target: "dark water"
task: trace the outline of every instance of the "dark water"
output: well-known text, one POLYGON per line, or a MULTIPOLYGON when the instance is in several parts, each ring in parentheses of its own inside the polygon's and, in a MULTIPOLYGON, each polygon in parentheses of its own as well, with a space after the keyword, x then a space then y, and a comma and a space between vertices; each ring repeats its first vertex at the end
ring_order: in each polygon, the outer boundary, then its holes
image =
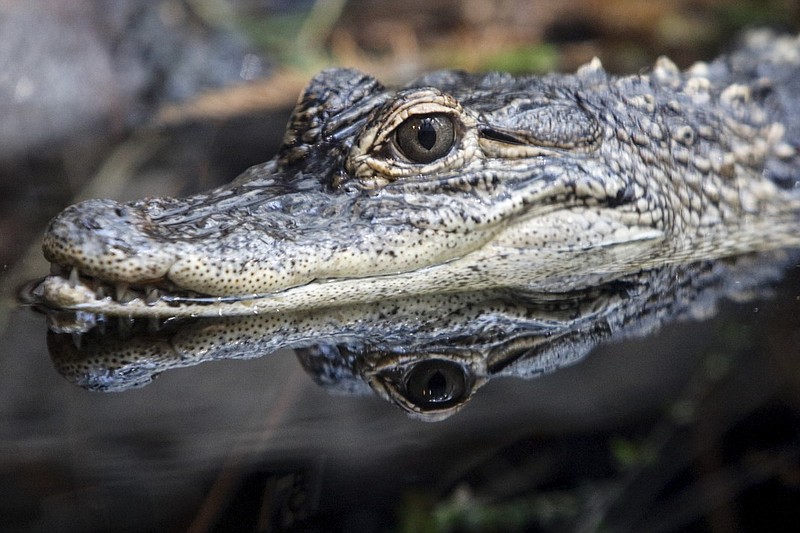
POLYGON ((795 477, 800 452, 798 268, 770 301, 723 306, 724 313, 713 320, 669 326, 650 338, 603 346, 577 365, 534 380, 500 379, 489 383, 465 409, 448 420, 434 424, 416 421, 375 397, 330 396, 312 383, 290 352, 248 361, 221 361, 166 373, 143 389, 114 394, 91 393, 66 382, 54 370, 46 350, 44 317, 25 309, 10 311, 0 363, 1 514, 5 530, 179 530, 187 527, 258 531, 258 524, 296 523, 303 529, 373 530, 421 521, 453 524, 482 508, 489 524, 508 524, 510 515, 547 530, 570 530, 599 521, 616 530, 710 530, 722 519, 742 530, 758 522, 798 518, 794 502, 800 488, 795 477))

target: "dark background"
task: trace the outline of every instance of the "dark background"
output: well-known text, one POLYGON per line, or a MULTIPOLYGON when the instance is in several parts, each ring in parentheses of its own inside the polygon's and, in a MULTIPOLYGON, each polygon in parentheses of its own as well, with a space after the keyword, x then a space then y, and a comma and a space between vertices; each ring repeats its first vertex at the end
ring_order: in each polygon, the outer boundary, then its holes
POLYGON ((787 531, 800 522, 800 269, 793 269, 769 300, 725 305, 713 320, 670 326, 650 338, 603 346, 580 364, 535 381, 501 380, 488 384, 462 413, 440 424, 417 423, 377 398, 332 397, 312 384, 290 352, 254 360, 220 362, 166 374, 143 390, 107 395, 80 390, 57 376, 46 353, 44 318, 14 301, 18 284, 47 272, 38 244, 47 220, 68 204, 87 197, 132 198, 197 191, 222 183, 274 154, 295 97, 315 71, 330 65, 356 66, 390 83, 402 83, 434 67, 521 72, 569 71, 597 55, 613 73, 639 72, 665 53, 682 67, 724 51, 744 28, 759 24, 796 33, 800 27, 800 4, 793 0, 705 1, 564 0, 470 1, 136 1, 0 1, 0 386, 0 531, 396 530, 401 531, 787 531))

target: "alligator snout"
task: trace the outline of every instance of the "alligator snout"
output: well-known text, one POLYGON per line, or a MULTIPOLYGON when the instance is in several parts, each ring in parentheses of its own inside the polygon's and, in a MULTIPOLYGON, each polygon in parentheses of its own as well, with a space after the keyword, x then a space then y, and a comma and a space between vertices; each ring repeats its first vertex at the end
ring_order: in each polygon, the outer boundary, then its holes
POLYGON ((164 277, 176 258, 174 249, 158 245, 155 239, 144 231, 151 224, 144 212, 114 201, 93 199, 69 207, 51 221, 44 239, 43 248, 46 259, 54 264, 71 269, 75 268, 82 274, 103 279, 109 282, 123 282, 133 284, 147 284, 164 277))

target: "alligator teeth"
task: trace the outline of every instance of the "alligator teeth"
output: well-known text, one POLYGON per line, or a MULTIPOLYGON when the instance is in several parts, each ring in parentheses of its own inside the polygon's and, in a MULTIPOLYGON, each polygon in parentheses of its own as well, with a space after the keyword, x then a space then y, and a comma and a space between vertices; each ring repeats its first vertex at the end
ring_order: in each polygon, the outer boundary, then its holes
POLYGON ((126 291, 123 295, 121 299, 117 300, 122 304, 125 304, 130 302, 138 298, 139 297, 135 292, 131 291, 126 291))
MULTIPOLYGON (((132 288, 129 283, 123 282, 114 283, 105 281, 81 271, 76 267, 63 265, 56 263, 50 263, 50 275, 62 278, 68 287, 74 289, 81 286, 93 291, 95 299, 99 301, 109 299, 120 304, 127 304, 135 300, 141 300, 149 306, 153 306, 169 297, 169 288, 143 285, 132 288)), ((185 296, 191 298, 199 298, 204 296, 198 293, 190 293, 185 296)))
POLYGON ((155 288, 151 288, 147 290, 145 301, 147 305, 153 305, 160 299, 161 295, 159 290, 155 288))
POLYGON ((115 298, 118 302, 122 302, 125 296, 128 289, 128 285, 124 283, 119 283, 115 285, 115 298))
POLYGON ((82 345, 82 334, 80 333, 72 333, 71 335, 73 343, 76 349, 80 350, 82 345))

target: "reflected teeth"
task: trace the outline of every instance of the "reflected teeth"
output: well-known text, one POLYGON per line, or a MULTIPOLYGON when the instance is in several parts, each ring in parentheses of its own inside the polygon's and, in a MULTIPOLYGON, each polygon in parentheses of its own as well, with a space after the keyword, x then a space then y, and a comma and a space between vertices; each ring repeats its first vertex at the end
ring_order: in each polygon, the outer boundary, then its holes
POLYGON ((73 343, 76 349, 80 350, 82 345, 82 334, 80 333, 72 333, 71 335, 73 343))
POLYGON ((127 316, 119 316, 118 319, 118 330, 121 335, 125 336, 130 334, 133 328, 134 322, 134 318, 127 316))
POLYGON ((95 297, 98 299, 104 299, 108 297, 108 292, 106 287, 102 285, 99 285, 95 290, 95 297))
POLYGON ((77 268, 73 267, 70 272, 69 279, 68 278, 69 286, 72 288, 78 287, 77 286, 79 282, 79 273, 77 268))

